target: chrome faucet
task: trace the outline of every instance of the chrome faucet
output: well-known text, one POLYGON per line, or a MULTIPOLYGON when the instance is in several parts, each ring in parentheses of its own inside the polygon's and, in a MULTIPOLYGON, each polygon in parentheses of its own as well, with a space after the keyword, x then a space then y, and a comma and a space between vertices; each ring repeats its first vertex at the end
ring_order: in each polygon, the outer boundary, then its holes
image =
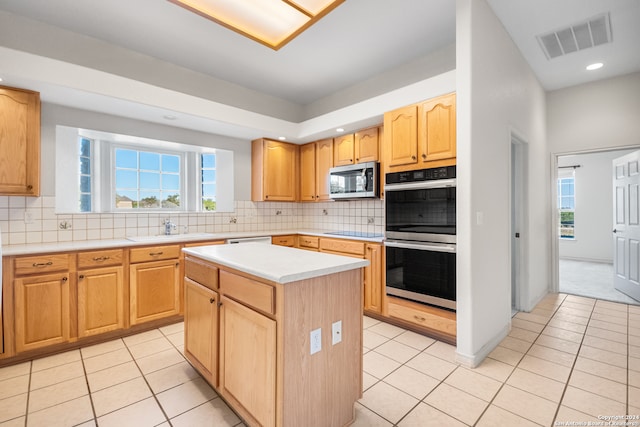
POLYGON ((173 230, 177 229, 177 225, 172 222, 171 222, 170 218, 166 218, 163 223, 165 227, 165 235, 171 235, 172 230, 173 230))

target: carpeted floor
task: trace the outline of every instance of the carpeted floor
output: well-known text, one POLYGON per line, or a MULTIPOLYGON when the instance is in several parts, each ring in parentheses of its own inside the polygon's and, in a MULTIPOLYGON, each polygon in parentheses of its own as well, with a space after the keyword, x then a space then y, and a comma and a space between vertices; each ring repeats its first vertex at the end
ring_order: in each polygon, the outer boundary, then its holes
POLYGON ((559 259, 559 292, 564 293, 578 295, 592 298, 623 303, 639 305, 639 302, 616 290, 613 285, 613 264, 559 259))

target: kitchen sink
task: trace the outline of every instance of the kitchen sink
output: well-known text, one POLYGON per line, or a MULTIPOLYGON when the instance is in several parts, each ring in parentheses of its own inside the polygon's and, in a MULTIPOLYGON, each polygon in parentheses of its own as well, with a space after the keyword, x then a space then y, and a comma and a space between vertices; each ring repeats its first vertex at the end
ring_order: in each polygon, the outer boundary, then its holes
POLYGON ((197 240, 211 238, 211 239, 215 238, 215 234, 209 233, 186 233, 182 234, 161 235, 143 236, 128 236, 127 239, 128 240, 136 242, 160 242, 167 241, 190 240, 197 240))

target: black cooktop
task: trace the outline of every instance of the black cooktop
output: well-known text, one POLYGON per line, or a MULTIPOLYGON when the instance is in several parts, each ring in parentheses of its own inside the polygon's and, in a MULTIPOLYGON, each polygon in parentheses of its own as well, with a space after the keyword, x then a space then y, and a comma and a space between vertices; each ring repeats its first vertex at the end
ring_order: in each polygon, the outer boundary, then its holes
POLYGON ((338 235, 351 237, 366 238, 378 238, 383 237, 383 234, 369 232, 347 231, 337 231, 333 232, 327 232, 323 234, 334 235, 338 235))

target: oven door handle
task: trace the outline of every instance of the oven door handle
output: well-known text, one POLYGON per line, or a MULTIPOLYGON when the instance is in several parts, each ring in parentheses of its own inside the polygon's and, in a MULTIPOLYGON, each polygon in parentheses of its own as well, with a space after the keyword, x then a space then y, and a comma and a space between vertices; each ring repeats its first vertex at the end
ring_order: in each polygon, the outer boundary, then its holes
POLYGON ((388 247, 392 247, 404 249, 412 249, 430 251, 439 252, 456 253, 456 244, 448 244, 430 243, 426 244, 418 243, 411 243, 395 241, 385 241, 384 245, 388 247))
POLYGON ((398 191, 409 190, 430 189, 445 188, 456 187, 457 181, 454 177, 450 179, 445 179, 426 181, 415 182, 395 184, 385 184, 385 191, 398 191))

